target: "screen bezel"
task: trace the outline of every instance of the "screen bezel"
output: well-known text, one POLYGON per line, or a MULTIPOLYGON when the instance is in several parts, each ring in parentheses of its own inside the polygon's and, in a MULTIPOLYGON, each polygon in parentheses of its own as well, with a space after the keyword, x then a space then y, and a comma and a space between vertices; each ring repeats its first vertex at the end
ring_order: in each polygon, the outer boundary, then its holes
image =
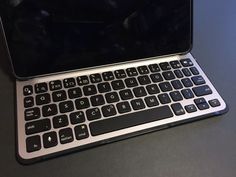
POLYGON ((89 67, 81 68, 70 70, 66 70, 58 72, 53 72, 40 75, 36 75, 22 76, 16 73, 15 71, 14 63, 12 59, 10 50, 7 43, 7 37, 4 30, 4 23, 0 15, 0 21, 1 31, 3 35, 5 41, 6 47, 12 70, 12 72, 15 78, 19 80, 27 80, 39 77, 43 77, 48 76, 54 74, 61 74, 65 73, 78 71, 91 69, 103 67, 106 67, 119 64, 131 63, 144 60, 156 58, 171 56, 178 55, 183 55, 188 53, 192 50, 193 44, 193 0, 190 0, 190 39, 188 48, 184 51, 179 51, 175 53, 171 53, 166 55, 159 55, 151 57, 143 58, 139 58, 132 60, 128 61, 118 62, 108 64, 93 66, 89 67))

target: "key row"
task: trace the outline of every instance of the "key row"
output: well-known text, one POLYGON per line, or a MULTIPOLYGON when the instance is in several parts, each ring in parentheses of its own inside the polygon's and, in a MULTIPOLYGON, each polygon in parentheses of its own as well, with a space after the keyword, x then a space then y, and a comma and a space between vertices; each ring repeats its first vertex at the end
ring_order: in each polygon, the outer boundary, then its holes
MULTIPOLYGON (((81 76, 77 77, 77 84, 75 78, 68 78, 63 80, 63 82, 59 80, 57 80, 49 82, 49 88, 48 87, 47 83, 39 83, 34 85, 34 89, 36 94, 45 92, 49 89, 52 91, 59 90, 63 88, 69 88, 74 87, 78 84, 80 86, 87 85, 90 83, 98 83, 104 81, 111 81, 115 79, 122 79, 128 77, 138 76, 139 74, 142 75, 146 74, 159 72, 161 67, 161 69, 164 71, 171 69, 171 65, 174 69, 182 68, 180 62, 176 60, 169 63, 167 62, 162 63, 158 64, 152 64, 148 66, 140 66, 136 68, 135 67, 124 70, 120 69, 113 72, 105 72, 101 74, 97 73, 96 74, 92 74, 89 76, 81 76), (159 67, 160 64, 160 68, 159 67)), ((183 72, 185 76, 196 75, 200 74, 199 73, 198 71, 195 67, 191 67, 190 70, 187 68, 182 69, 182 73, 183 72)), ((25 96, 30 95, 33 93, 33 86, 29 85, 23 87, 23 93, 25 96)), ((188 59, 183 59, 185 60, 181 60, 181 62, 184 67, 191 66, 192 66, 192 62, 188 59)), ((167 72, 164 76, 169 77, 167 72)), ((177 74, 180 75, 180 74, 177 70, 177 74)))

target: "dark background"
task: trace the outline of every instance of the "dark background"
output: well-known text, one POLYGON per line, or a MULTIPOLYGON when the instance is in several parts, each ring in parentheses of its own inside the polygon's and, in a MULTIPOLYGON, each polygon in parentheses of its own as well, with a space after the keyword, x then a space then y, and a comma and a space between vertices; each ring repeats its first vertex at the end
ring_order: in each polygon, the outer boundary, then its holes
POLYGON ((15 158, 15 119, 14 115, 15 107, 15 87, 14 82, 4 48, 2 44, 0 46, 0 132, 0 176, 3 177, 36 177, 40 176, 45 177, 71 177, 75 176, 88 177, 120 177, 124 176, 131 177, 146 177, 159 176, 178 177, 180 176, 193 177, 205 176, 210 177, 231 177, 236 176, 236 100, 235 92, 236 90, 236 59, 235 55, 236 43, 236 0, 195 0, 194 5, 194 44, 192 52, 219 92, 229 105, 230 110, 227 114, 192 123, 179 126, 122 141, 75 153, 28 166, 23 166, 18 163, 15 158))

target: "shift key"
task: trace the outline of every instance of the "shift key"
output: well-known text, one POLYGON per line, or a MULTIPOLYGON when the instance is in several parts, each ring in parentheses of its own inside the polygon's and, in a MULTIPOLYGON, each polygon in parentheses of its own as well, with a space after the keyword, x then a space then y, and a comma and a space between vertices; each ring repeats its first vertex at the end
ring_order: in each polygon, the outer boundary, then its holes
POLYGON ((42 119, 44 120, 39 120, 31 122, 26 123, 25 126, 25 131, 27 135, 28 135, 32 134, 46 131, 51 129, 51 124, 49 119, 42 119))

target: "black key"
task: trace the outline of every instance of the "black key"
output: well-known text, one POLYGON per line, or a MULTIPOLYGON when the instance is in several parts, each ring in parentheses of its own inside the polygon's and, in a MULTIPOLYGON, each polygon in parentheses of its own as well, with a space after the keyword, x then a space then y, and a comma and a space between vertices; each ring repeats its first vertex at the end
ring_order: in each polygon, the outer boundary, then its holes
POLYGON ((147 66, 141 66, 137 67, 139 74, 143 75, 144 74, 149 74, 149 71, 147 66))
POLYGON ((151 83, 151 81, 149 77, 147 76, 149 75, 143 75, 145 76, 140 76, 139 75, 138 80, 140 84, 141 85, 146 85, 151 83))
POLYGON ((181 59, 180 61, 183 66, 184 67, 188 67, 193 66, 193 65, 192 61, 188 58, 186 59, 181 59))
POLYGON ((122 70, 118 70, 114 71, 115 75, 117 79, 121 79, 126 77, 126 75, 125 71, 121 69, 122 70))
POLYGON ((130 68, 126 69, 127 75, 130 77, 139 75, 138 74, 138 73, 136 69, 137 68, 132 67, 134 68, 130 68))
POLYGON ((23 91, 24 96, 27 96, 32 94, 33 92, 33 87, 30 85, 26 85, 28 86, 24 86, 23 91))
POLYGON ((68 79, 64 79, 63 82, 65 88, 69 88, 74 87, 76 86, 76 82, 74 78, 66 78, 68 79))
POLYGON ((89 134, 87 126, 84 124, 83 125, 79 125, 74 128, 75 132, 75 136, 77 140, 81 140, 89 137, 89 134))
POLYGON ((62 101, 67 99, 66 92, 63 90, 59 91, 57 91, 52 93, 52 98, 54 102, 57 102, 62 101))
POLYGON ((164 82, 159 84, 160 89, 164 92, 171 91, 172 89, 172 87, 170 83, 168 82, 164 82))
POLYGON ((132 94, 131 90, 127 89, 125 90, 123 90, 119 92, 121 99, 124 100, 132 99, 133 98, 133 94, 132 94))
POLYGON ((160 63, 159 65, 161 68, 161 69, 165 71, 166 70, 170 70, 171 68, 171 67, 168 62, 162 62, 164 63, 160 63))
POLYGON ((49 82, 49 87, 51 91, 59 90, 62 89, 62 84, 60 80, 57 80, 49 82))
POLYGON ((170 93, 170 95, 173 101, 179 101, 183 100, 183 98, 179 91, 174 91, 170 93))
POLYGON ((33 108, 27 109, 24 111, 25 119, 26 121, 36 119, 40 117, 40 109, 37 107, 33 108))
POLYGON ((166 104, 171 102, 170 97, 169 98, 168 94, 165 93, 163 94, 158 95, 158 97, 160 101, 162 104, 166 104))
POLYGON ((96 87, 93 85, 87 85, 89 86, 85 86, 84 85, 83 90, 85 96, 93 95, 97 93, 96 87))
POLYGON ((145 105, 142 99, 134 99, 136 100, 132 100, 131 103, 132 106, 134 110, 140 110, 145 108, 145 105))
POLYGON ((89 80, 88 76, 81 76, 77 77, 77 82, 79 86, 83 86, 89 84, 89 80))
POLYGON ((221 105, 218 99, 212 99, 214 100, 210 100, 209 103, 212 107, 217 107, 221 105))
POLYGON ((102 112, 104 117, 107 117, 112 116, 117 114, 116 111, 116 110, 114 106, 115 105, 110 104, 112 105, 107 105, 102 107, 102 112))
POLYGON ((156 97, 154 96, 148 96, 150 97, 146 97, 145 100, 146 103, 148 107, 151 107, 159 105, 159 103, 156 97))
POLYGON ((102 74, 104 81, 107 81, 114 80, 114 76, 112 72, 110 71, 108 72, 106 72, 102 73, 102 74))
POLYGON ((185 106, 185 110, 189 113, 196 112, 197 110, 196 106, 194 104, 190 104, 190 105, 185 106))
POLYGON ((40 136, 38 135, 30 137, 29 136, 26 140, 26 146, 27 152, 32 152, 37 151, 41 149, 41 143, 40 136))
POLYGON ((185 114, 185 111, 180 103, 174 103, 176 104, 172 104, 171 106, 176 116, 177 114, 177 116, 185 114))
POLYGON ((74 110, 74 106, 72 101, 66 101, 64 102, 60 102, 59 105, 60 112, 63 113, 70 112, 74 110))
POLYGON ((34 106, 34 98, 30 96, 31 97, 25 97, 24 100, 24 107, 27 108, 34 106))
POLYGON ((105 101, 102 95, 98 95, 94 96, 91 96, 90 99, 92 106, 99 106, 105 104, 105 101))
POLYGON ((187 68, 183 68, 182 71, 184 74, 184 75, 188 77, 189 76, 191 76, 191 73, 189 69, 187 68))
POLYGON ((191 71, 193 75, 198 75, 199 73, 199 72, 196 67, 191 67, 190 70, 191 71))
POLYGON ((183 89, 181 92, 183 95, 185 99, 189 99, 194 97, 193 92, 189 89, 183 89))
POLYGON ((115 131, 135 126, 159 120, 168 118, 173 117, 172 111, 170 110, 169 106, 161 106, 163 107, 158 107, 154 109, 150 109, 143 111, 137 112, 130 114, 123 115, 109 119, 105 119, 93 122, 89 124, 90 130, 92 135, 95 136, 115 131))
POLYGON ((167 80, 171 80, 175 79, 175 77, 172 71, 167 71, 162 73, 164 78, 167 80))
POLYGON ((135 96, 138 97, 142 97, 147 95, 147 94, 144 87, 136 87, 138 88, 134 88, 133 91, 135 96))
POLYGON ((160 70, 159 66, 157 65, 159 64, 150 64, 149 67, 150 71, 153 73, 159 72, 160 70))
POLYGON ((131 111, 131 109, 130 105, 127 101, 125 102, 116 103, 118 104, 116 105, 119 113, 126 113, 131 111))
POLYGON ((70 118, 71 124, 76 124, 85 122, 85 116, 83 112, 81 111, 77 111, 79 112, 74 112, 70 114, 70 118))
POLYGON ((174 72, 177 78, 183 78, 183 75, 181 71, 179 70, 175 70, 174 72))
POLYGON ((124 82, 121 80, 115 80, 117 81, 112 81, 111 84, 112 84, 112 88, 115 90, 120 90, 125 88, 124 82))
POLYGON ((175 81, 171 81, 171 83, 175 90, 176 89, 182 89, 183 87, 182 83, 178 80, 173 80, 175 81))
POLYGON ((47 83, 43 82, 45 83, 41 83, 35 84, 35 93, 43 93, 47 91, 48 91, 47 83))
POLYGON ((40 119, 42 120, 32 121, 34 122, 29 122, 25 124, 25 129, 26 135, 34 134, 35 133, 39 133, 41 132, 50 130, 51 128, 50 120, 48 119, 40 119))
POLYGON ((88 120, 93 120, 101 118, 101 114, 99 109, 97 108, 94 108, 86 110, 86 115, 88 120))
POLYGON ((160 73, 155 73, 157 74, 151 74, 150 76, 152 81, 155 83, 163 81, 163 79, 160 73))
POLYGON ((195 85, 201 85, 206 83, 203 77, 201 76, 195 76, 191 78, 195 85))
POLYGON ((108 92, 111 91, 111 87, 109 83, 110 82, 103 82, 105 83, 100 83, 97 85, 98 89, 99 92, 102 93, 108 92))
POLYGON ((109 103, 119 102, 118 101, 120 100, 118 94, 116 92, 113 92, 105 94, 106 101, 109 103))
POLYGON ((197 98, 199 99, 195 99, 194 101, 197 106, 199 110, 204 110, 209 108, 209 106, 205 99, 203 98, 197 98))
POLYGON ((102 81, 101 75, 97 73, 95 74, 90 75, 90 79, 92 83, 98 83, 102 81))
POLYGON ((53 117, 53 127, 55 128, 59 128, 67 126, 69 124, 67 115, 61 115, 53 117))
POLYGON ((177 60, 173 61, 171 61, 170 64, 173 69, 181 68, 181 65, 179 61, 177 60))
POLYGON ((74 140, 73 135, 72 129, 70 128, 67 128, 59 130, 59 135, 60 143, 63 144, 69 143, 73 141, 74 140))
POLYGON ((193 85, 192 81, 188 78, 183 78, 185 79, 181 79, 182 82, 185 87, 192 87, 193 85))
POLYGON ((202 86, 201 86, 193 88, 193 90, 196 96, 202 96, 212 94, 212 91, 208 85, 204 85, 202 86))
POLYGON ((74 99, 75 98, 81 97, 82 95, 81 89, 78 87, 77 88, 73 88, 68 90, 68 94, 70 99, 74 99))
POLYGON ((125 79, 125 83, 127 87, 134 87, 138 86, 138 82, 137 82, 136 78, 132 77, 133 78, 129 78, 125 79))
POLYGON ((36 104, 39 105, 47 104, 51 102, 50 95, 47 93, 44 94, 36 95, 36 104))
POLYGON ((58 143, 57 139, 57 135, 56 132, 51 132, 43 134, 43 140, 44 148, 48 148, 56 146, 58 143))
POLYGON ((42 109, 42 113, 44 117, 53 116, 51 115, 56 115, 58 113, 57 106, 56 104, 51 104, 49 105, 43 106, 42 109))
POLYGON ((157 85, 155 84, 150 85, 146 86, 146 90, 147 88, 148 93, 152 95, 152 94, 156 94, 160 92, 160 91, 157 85))

